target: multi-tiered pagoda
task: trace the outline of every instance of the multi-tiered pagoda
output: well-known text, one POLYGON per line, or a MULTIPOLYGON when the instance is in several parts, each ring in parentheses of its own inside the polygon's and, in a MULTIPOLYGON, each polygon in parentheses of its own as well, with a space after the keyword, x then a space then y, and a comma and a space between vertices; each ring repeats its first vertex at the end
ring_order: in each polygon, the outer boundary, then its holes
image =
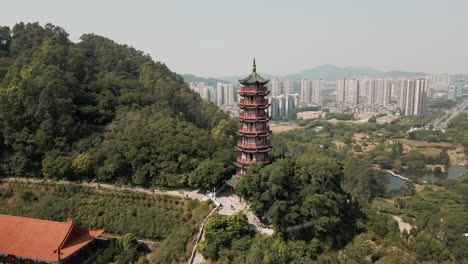
POLYGON ((268 100, 264 98, 270 93, 265 85, 270 81, 257 74, 256 69, 255 61, 254 59, 252 73, 244 79, 239 81, 242 85, 239 93, 241 97, 239 104, 241 111, 239 116, 240 126, 237 133, 240 137, 236 147, 239 153, 235 163, 238 168, 235 176, 240 179, 242 175, 248 168, 251 163, 270 163, 269 152, 271 148, 270 142, 268 137, 271 133, 268 123, 269 119, 268 108, 269 107, 268 100))

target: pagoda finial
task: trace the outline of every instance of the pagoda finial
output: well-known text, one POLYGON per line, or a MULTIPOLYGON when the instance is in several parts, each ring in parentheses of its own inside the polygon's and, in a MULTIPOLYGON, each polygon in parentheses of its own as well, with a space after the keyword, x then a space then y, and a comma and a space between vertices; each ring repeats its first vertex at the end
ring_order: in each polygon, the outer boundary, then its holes
POLYGON ((256 66, 255 57, 253 60, 253 70, 251 71, 256 72, 256 66))

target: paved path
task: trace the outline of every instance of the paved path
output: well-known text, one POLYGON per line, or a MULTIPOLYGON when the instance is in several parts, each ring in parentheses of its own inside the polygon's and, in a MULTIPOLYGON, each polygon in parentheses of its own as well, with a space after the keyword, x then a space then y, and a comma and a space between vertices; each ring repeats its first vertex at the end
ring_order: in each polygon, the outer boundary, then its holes
POLYGON ((393 218, 397 221, 399 226, 400 232, 404 232, 402 231, 407 230, 408 233, 413 227, 414 226, 412 226, 408 223, 404 221, 403 220, 401 217, 392 215, 393 218))
POLYGON ((413 182, 412 180, 401 175, 399 175, 390 170, 388 170, 386 171, 392 175, 392 176, 397 177, 403 180, 413 182))
POLYGON ((60 180, 61 181, 48 180, 25 178, 20 178, 11 177, 5 179, 11 181, 33 182, 35 183, 44 182, 60 184, 73 184, 92 187, 101 187, 110 189, 121 190, 127 190, 146 193, 151 194, 164 194, 182 197, 189 197, 193 199, 202 200, 205 196, 200 190, 196 189, 185 189, 167 190, 167 191, 155 189, 154 190, 138 187, 126 187, 124 186, 120 187, 110 184, 99 183, 93 182, 75 182, 60 180))

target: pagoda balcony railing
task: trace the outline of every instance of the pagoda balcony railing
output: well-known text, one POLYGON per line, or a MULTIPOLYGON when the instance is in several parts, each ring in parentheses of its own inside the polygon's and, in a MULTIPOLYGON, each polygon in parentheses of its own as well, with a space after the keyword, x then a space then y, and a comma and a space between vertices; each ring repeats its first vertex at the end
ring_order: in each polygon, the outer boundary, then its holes
POLYGON ((250 134, 265 133, 269 132, 270 129, 269 126, 265 126, 267 127, 257 128, 250 128, 240 127, 238 128, 238 132, 250 134))
POLYGON ((261 143, 252 143, 242 142, 242 140, 240 140, 237 142, 237 146, 241 148, 253 149, 257 149, 266 148, 270 147, 270 143, 269 141, 261 143))
POLYGON ((259 87, 249 87, 243 86, 240 88, 240 92, 242 93, 245 92, 249 93, 262 92, 267 92, 268 90, 269 89, 265 86, 259 87))
POLYGON ((249 165, 253 163, 270 163, 271 159, 270 158, 254 159, 248 159, 240 157, 237 157, 236 160, 237 162, 245 165, 249 165))
POLYGON ((268 114, 264 113, 258 114, 240 113, 239 117, 243 119, 263 119, 268 118, 268 114))
POLYGON ((247 106, 251 106, 266 105, 268 104, 268 100, 265 99, 261 100, 251 100, 241 99, 240 101, 240 105, 247 106))

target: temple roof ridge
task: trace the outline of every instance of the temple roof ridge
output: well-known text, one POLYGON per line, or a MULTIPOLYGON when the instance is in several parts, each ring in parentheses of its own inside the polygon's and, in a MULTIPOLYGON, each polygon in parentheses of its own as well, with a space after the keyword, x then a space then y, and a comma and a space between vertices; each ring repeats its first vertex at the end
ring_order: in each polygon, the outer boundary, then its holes
POLYGON ((265 79, 259 75, 256 71, 256 62, 254 58, 253 61, 253 65, 252 72, 250 75, 243 79, 242 79, 238 81, 242 84, 255 84, 253 83, 265 84, 269 82, 270 81, 269 79, 265 79))

